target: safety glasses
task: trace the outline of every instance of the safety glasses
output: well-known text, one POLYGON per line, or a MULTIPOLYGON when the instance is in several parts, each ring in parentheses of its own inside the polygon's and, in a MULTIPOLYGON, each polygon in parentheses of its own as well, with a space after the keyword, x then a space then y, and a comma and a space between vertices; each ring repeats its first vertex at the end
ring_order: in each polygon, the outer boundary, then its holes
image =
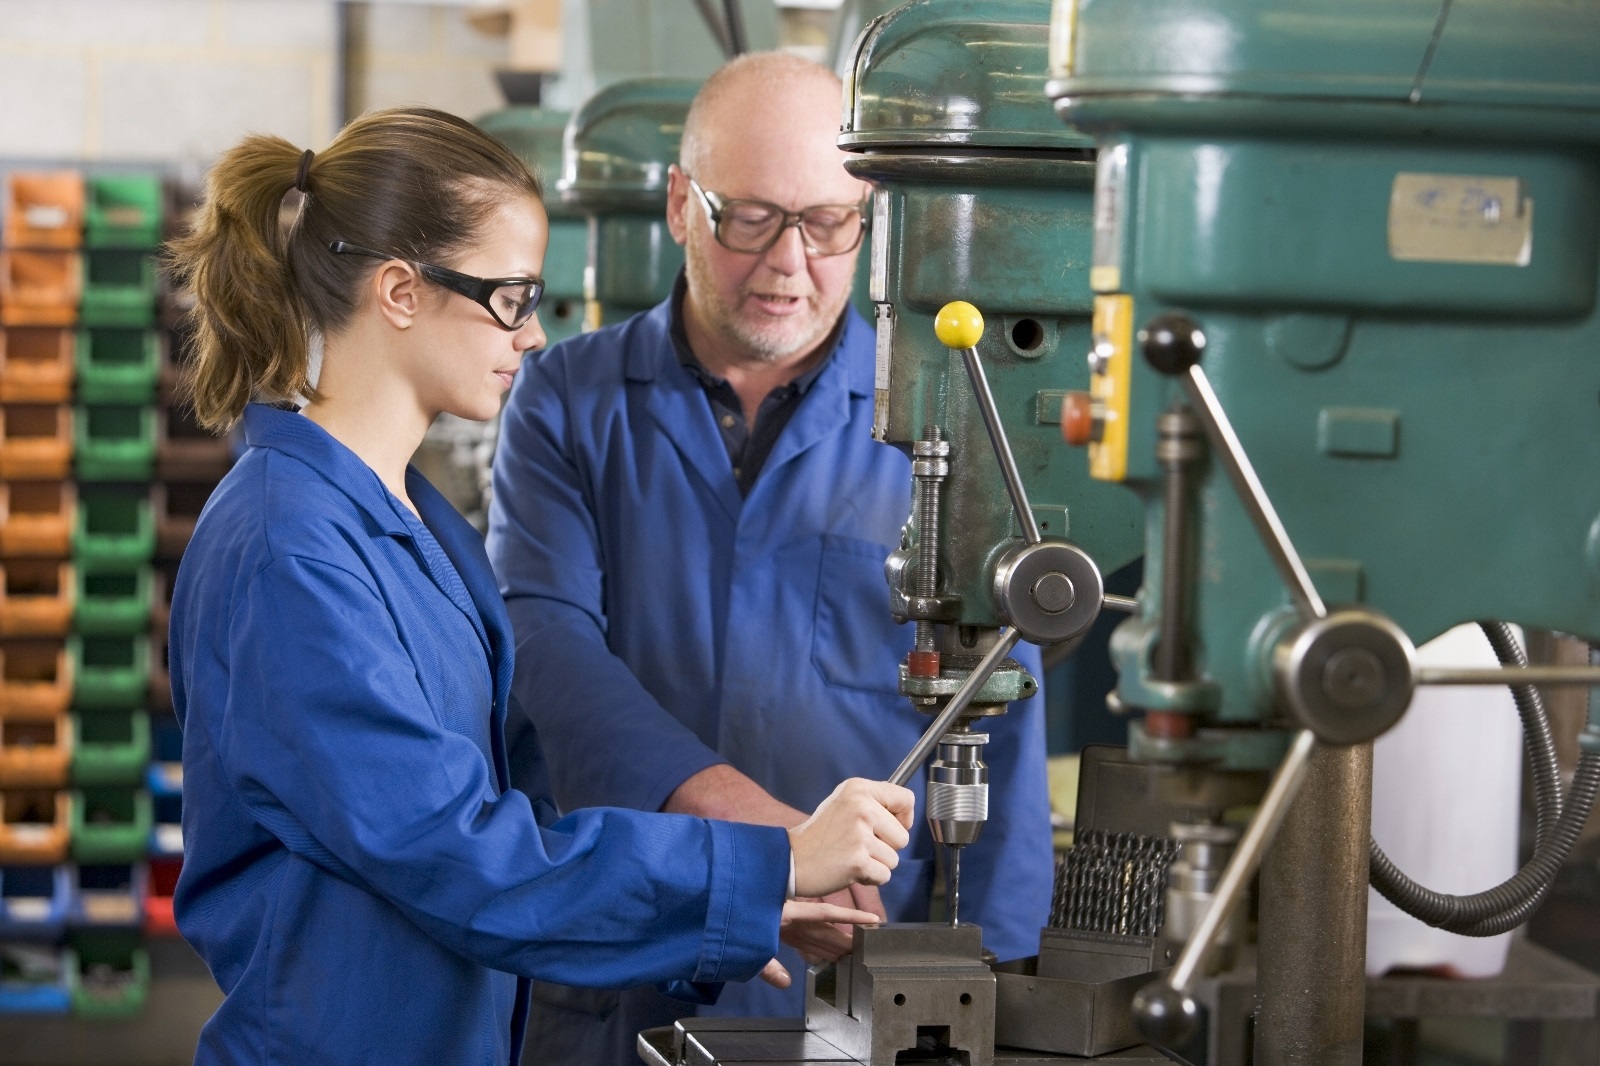
POLYGON ((866 221, 864 205, 819 205, 792 212, 769 202, 745 199, 725 199, 719 194, 704 190, 694 178, 686 176, 690 187, 699 198, 713 226, 714 236, 720 244, 732 251, 758 255, 774 246, 786 228, 798 226, 807 254, 816 257, 836 256, 852 251, 861 243, 866 221))
POLYGON ((521 328, 534 316, 543 293, 544 283, 542 278, 483 278, 465 274, 435 265, 410 260, 336 239, 327 246, 333 254, 348 254, 383 260, 397 260, 411 264, 427 279, 451 291, 467 297, 485 309, 504 330, 513 331, 521 328))

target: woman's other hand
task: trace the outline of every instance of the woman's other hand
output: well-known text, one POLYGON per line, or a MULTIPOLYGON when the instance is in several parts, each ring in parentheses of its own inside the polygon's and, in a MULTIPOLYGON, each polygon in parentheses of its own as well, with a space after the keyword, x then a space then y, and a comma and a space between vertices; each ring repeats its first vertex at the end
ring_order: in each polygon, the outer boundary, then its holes
MULTIPOLYGON (((838 927, 842 925, 876 924, 882 921, 882 917, 875 913, 816 900, 795 899, 784 903, 780 924, 780 937, 790 942, 795 935, 809 929, 838 936, 838 927)), ((791 982, 791 975, 775 957, 767 963, 758 976, 778 988, 788 988, 791 982)))

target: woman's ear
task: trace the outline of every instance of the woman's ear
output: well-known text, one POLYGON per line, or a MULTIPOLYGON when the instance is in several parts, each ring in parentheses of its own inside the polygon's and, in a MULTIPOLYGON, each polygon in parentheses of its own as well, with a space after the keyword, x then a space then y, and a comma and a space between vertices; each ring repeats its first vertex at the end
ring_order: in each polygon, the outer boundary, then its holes
POLYGON ((421 281, 414 268, 400 260, 390 260, 381 264, 371 280, 372 292, 379 312, 395 329, 408 329, 412 325, 419 310, 421 281))

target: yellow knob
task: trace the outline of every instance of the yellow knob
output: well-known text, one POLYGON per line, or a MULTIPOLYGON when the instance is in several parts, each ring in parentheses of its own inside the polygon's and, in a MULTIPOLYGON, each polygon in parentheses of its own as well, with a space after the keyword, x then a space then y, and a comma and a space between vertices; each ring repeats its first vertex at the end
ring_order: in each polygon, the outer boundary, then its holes
POLYGON ((963 349, 975 347, 981 338, 984 330, 983 316, 976 307, 966 301, 953 301, 948 303, 938 312, 935 322, 935 331, 940 342, 952 349, 963 349))

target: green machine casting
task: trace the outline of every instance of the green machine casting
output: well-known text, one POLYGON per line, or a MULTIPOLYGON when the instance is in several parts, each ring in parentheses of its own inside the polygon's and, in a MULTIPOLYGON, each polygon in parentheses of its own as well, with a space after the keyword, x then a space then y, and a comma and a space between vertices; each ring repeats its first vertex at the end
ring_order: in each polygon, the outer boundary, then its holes
MULTIPOLYGON (((1100 146, 1092 274, 1095 322, 1090 390, 1068 403, 1068 424, 1096 476, 1139 492, 1147 517, 1147 575, 1138 613, 1114 637, 1121 704, 1144 715, 1134 741, 1139 757, 1218 782, 1279 768, 1173 973, 1139 1001, 1146 1032, 1171 1039, 1194 1008, 1184 997, 1237 891, 1262 858, 1255 1062, 1360 1063, 1372 740, 1402 715, 1417 683, 1595 682, 1594 669, 1494 671, 1419 670, 1413 648, 1460 622, 1491 619, 1600 639, 1600 446, 1600 317, 1596 313, 1600 196, 1600 5, 1539 0, 1361 0, 1312 8, 1283 0, 1057 0, 1052 29, 1052 96, 1066 121, 1100 146)), ((1582 737, 1587 761, 1600 749, 1600 727, 1582 737)))
POLYGON ((684 120, 699 82, 681 79, 640 79, 615 83, 592 96, 573 115, 565 131, 561 178, 557 187, 563 204, 588 216, 588 252, 584 288, 586 302, 585 329, 620 322, 666 298, 683 260, 682 249, 672 240, 665 217, 668 166, 677 162, 684 120))
POLYGON ((549 240, 544 260, 545 289, 538 315, 549 346, 577 333, 582 323, 583 294, 583 272, 587 247, 587 222, 583 214, 563 202, 557 194, 555 182, 561 172, 563 135, 568 118, 567 113, 539 108, 512 106, 484 115, 475 121, 478 126, 508 146, 534 169, 545 192, 545 207, 549 221, 549 240))

